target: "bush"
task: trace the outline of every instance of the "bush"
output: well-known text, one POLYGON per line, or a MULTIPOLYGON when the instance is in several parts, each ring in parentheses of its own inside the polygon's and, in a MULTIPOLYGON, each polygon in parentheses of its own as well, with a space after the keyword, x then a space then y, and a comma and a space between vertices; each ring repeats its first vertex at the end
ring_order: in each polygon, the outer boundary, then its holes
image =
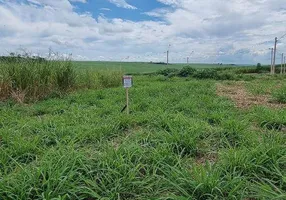
POLYGON ((261 63, 257 63, 256 72, 259 73, 265 73, 270 72, 270 66, 262 66, 261 63))
POLYGON ((218 77, 218 72, 214 69, 202 69, 204 70, 196 71, 193 75, 194 78, 203 79, 217 79, 218 77))
POLYGON ((236 71, 237 74, 245 74, 258 73, 257 69, 256 68, 244 67, 240 67, 242 68, 237 68, 236 71))
POLYGON ((166 76, 170 76, 168 75, 172 73, 173 74, 175 74, 173 73, 178 74, 179 70, 174 68, 165 68, 167 69, 159 70, 157 73, 157 74, 166 76))
POLYGON ((215 68, 213 69, 219 72, 222 71, 227 71, 236 69, 236 67, 217 67, 219 68, 215 68))
POLYGON ((218 80, 235 80, 236 78, 236 77, 233 73, 229 72, 221 72, 223 73, 219 73, 216 78, 218 80))
POLYGON ((166 77, 171 78, 176 77, 178 74, 175 72, 173 72, 167 75, 169 76, 166 77))
POLYGON ((158 71, 156 74, 164 75, 166 77, 171 78, 176 76, 181 77, 191 77, 199 79, 206 79, 225 80, 238 80, 240 75, 242 78, 242 74, 237 75, 237 73, 241 71, 245 72, 249 72, 256 69, 248 68, 214 68, 197 70, 189 66, 185 66, 180 70, 174 69, 170 69, 170 68, 158 71))
POLYGON ((178 74, 178 76, 183 77, 187 77, 193 75, 197 70, 189 66, 186 66, 182 68, 178 74))

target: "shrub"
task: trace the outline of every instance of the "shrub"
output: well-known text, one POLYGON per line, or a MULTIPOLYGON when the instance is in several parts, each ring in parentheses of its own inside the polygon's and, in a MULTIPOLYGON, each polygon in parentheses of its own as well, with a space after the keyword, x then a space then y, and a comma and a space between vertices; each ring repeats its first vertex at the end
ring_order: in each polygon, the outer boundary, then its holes
POLYGON ((270 72, 270 66, 262 66, 261 63, 257 63, 256 70, 257 73, 265 73, 270 72))
POLYGON ((233 67, 220 67, 219 68, 215 68, 213 69, 219 72, 220 71, 227 71, 237 69, 233 67))
POLYGON ((174 72, 173 72, 167 75, 169 76, 166 77, 171 78, 176 77, 178 74, 174 72))
POLYGON ((193 75, 194 78, 203 79, 216 79, 218 76, 218 72, 214 69, 204 69, 202 70, 196 71, 193 75))
POLYGON ((176 74, 180 71, 178 69, 172 68, 165 68, 167 69, 159 70, 157 73, 157 74, 167 76, 172 73, 174 74, 175 72, 176 74))
POLYGON ((187 77, 193 75, 197 70, 189 66, 186 66, 182 68, 178 74, 178 76, 183 77, 187 77))
POLYGON ((237 74, 247 74, 254 73, 258 73, 256 68, 244 67, 240 67, 242 68, 237 68, 236 71, 237 74))
POLYGON ((222 72, 218 74, 216 78, 218 80, 235 80, 236 78, 236 77, 233 73, 229 72, 222 72))

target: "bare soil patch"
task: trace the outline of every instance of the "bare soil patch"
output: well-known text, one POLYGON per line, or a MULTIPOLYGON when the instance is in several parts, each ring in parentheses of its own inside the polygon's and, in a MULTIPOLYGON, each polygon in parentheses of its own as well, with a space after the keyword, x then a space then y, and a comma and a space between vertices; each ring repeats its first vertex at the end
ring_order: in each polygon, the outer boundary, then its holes
POLYGON ((220 96, 228 97, 229 98, 236 103, 236 107, 246 109, 256 105, 262 105, 273 108, 285 108, 286 106, 285 104, 279 104, 281 103, 271 101, 271 96, 269 95, 255 95, 248 93, 246 89, 243 81, 239 81, 234 84, 230 85, 226 85, 221 83, 217 84, 217 94, 220 96))
POLYGON ((218 159, 218 155, 214 153, 210 153, 208 154, 199 156, 195 159, 195 163, 198 165, 202 165, 205 166, 207 162, 208 162, 212 164, 216 163, 218 159))

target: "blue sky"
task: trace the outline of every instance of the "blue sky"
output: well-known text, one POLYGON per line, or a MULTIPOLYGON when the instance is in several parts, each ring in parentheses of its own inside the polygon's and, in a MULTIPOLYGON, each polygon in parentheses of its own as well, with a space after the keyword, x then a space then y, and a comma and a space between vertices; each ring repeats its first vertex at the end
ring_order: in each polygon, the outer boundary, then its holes
POLYGON ((121 7, 119 7, 112 3, 106 0, 97 0, 93 1, 87 1, 87 3, 83 3, 75 2, 74 4, 76 8, 75 10, 82 13, 86 12, 90 12, 95 19, 98 15, 103 15, 108 18, 121 18, 125 20, 139 21, 148 20, 156 20, 155 17, 151 17, 142 13, 158 8, 160 8, 165 5, 155 0, 146 0, 148 1, 140 0, 141 1, 135 0, 127 1, 125 2, 137 8, 135 9, 125 9, 121 7), (106 10, 109 9, 111 10, 106 10))
MULTIPOLYGON (((242 64, 247 63, 270 63, 270 49, 273 45, 275 36, 279 38, 278 47, 278 53, 286 53, 286 37, 279 39, 286 31, 286 7, 285 0, 160 0, 0 0, 0 54, 4 55, 8 52, 17 52, 26 51, 46 57, 49 48, 63 55, 72 54, 75 60, 139 61, 165 61, 165 52, 169 49, 171 62, 186 62, 186 58, 190 57, 191 62, 217 63, 217 62, 242 64)), ((277 61, 282 60, 278 54, 277 61)))

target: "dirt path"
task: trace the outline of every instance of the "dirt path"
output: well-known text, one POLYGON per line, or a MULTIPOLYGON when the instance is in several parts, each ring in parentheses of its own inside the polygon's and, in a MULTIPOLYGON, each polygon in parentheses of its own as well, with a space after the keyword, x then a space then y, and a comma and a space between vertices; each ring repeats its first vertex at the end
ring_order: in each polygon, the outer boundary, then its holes
POLYGON ((228 97, 229 98, 233 101, 234 101, 237 107, 240 108, 246 109, 256 105, 263 105, 268 107, 277 108, 285 108, 286 106, 285 104, 280 104, 276 102, 272 102, 271 100, 271 96, 269 95, 255 95, 255 96, 247 92, 245 88, 245 83, 242 81, 238 82, 234 83, 236 84, 229 85, 218 83, 216 89, 217 87, 217 94, 220 96, 228 97))

